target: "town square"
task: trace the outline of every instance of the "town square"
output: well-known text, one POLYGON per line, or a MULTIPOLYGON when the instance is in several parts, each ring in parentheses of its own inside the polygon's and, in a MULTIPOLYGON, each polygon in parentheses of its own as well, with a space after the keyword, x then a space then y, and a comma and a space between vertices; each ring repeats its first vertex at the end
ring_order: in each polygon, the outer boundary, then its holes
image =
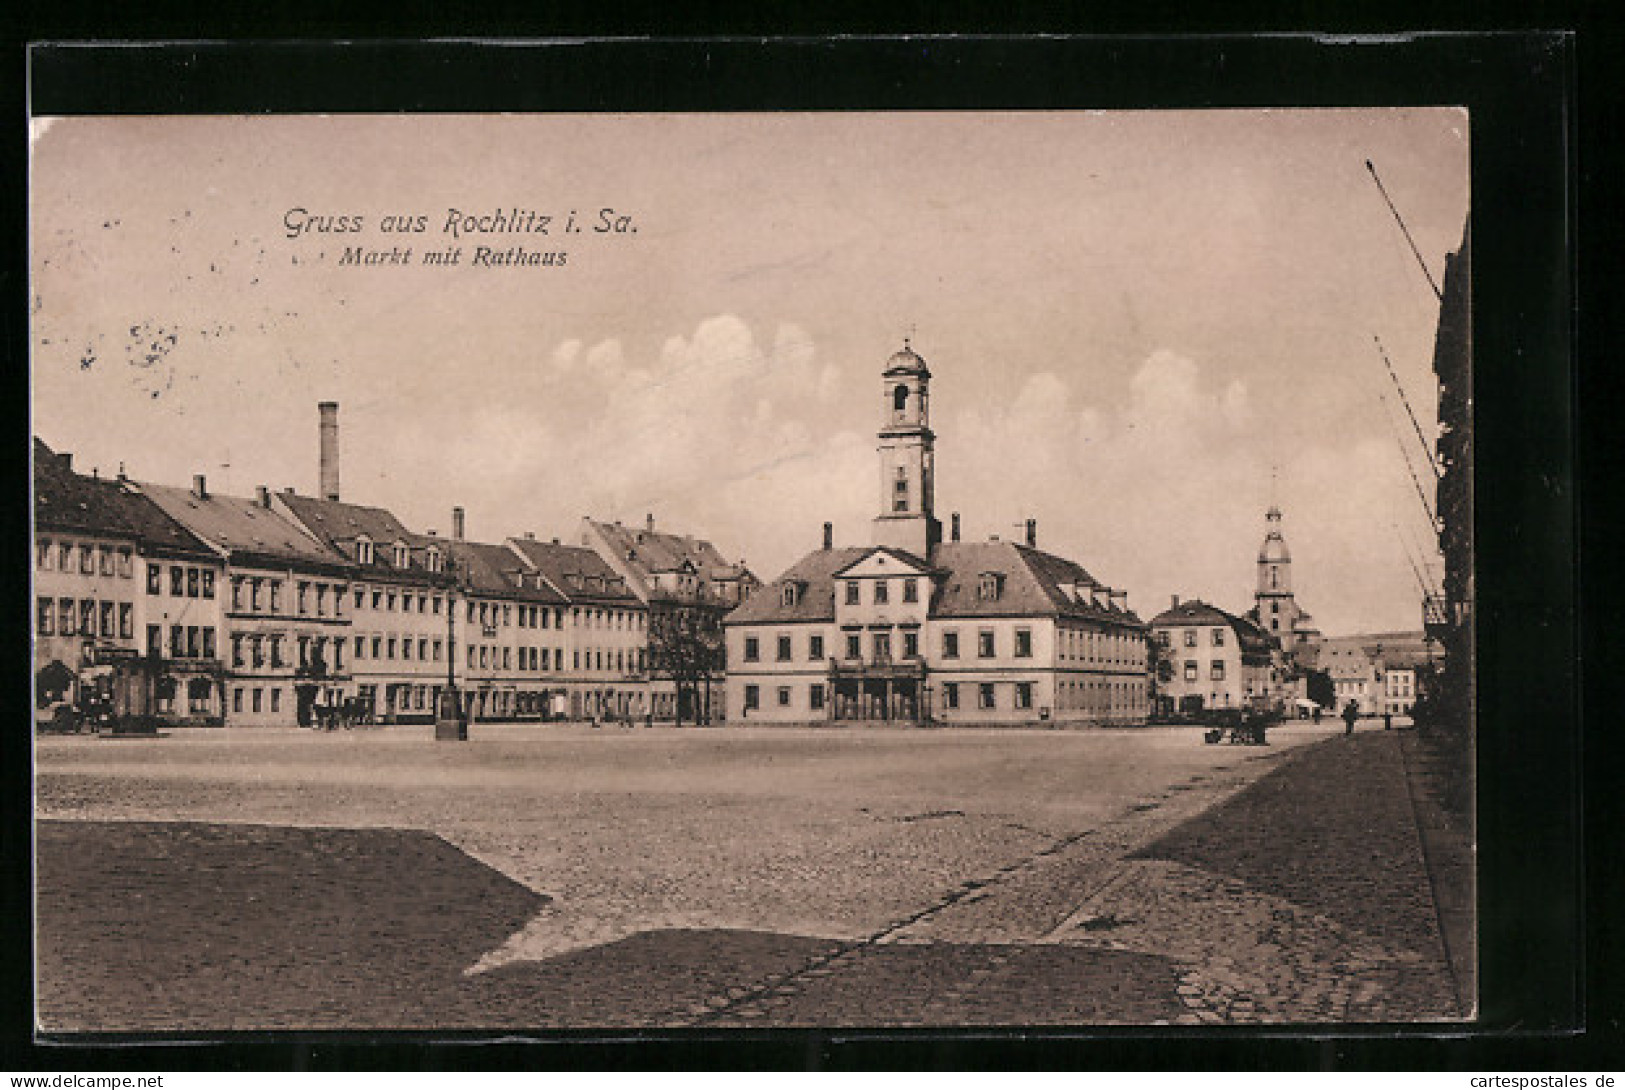
POLYGON ((1469 1023, 1477 1014, 1473 849, 1471 243, 1462 112, 1439 110, 628 117, 59 119, 36 125, 35 261, 32 608, 37 1022, 43 1034, 1014 1026, 1388 1025, 1469 1023), (456 199, 454 225, 495 249, 550 222, 548 272, 448 273, 428 210, 456 199), (186 184, 137 194, 115 180, 162 149, 186 184), (321 147, 373 148, 376 176, 339 169, 321 147), (633 177, 617 168, 634 149, 663 168, 633 177), (439 151, 420 173, 397 148, 439 151))

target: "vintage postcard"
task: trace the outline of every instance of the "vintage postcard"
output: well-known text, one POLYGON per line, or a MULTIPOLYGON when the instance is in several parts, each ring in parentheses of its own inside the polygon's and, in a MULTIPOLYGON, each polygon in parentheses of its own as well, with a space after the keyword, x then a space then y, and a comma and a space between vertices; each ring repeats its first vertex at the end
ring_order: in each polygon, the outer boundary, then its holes
POLYGON ((1462 108, 1251 110, 35 117, 30 161, 37 1030, 45 1035, 317 1030, 482 1030, 1460 1023, 1476 1018, 1472 759, 1473 603, 1469 116, 1462 108))

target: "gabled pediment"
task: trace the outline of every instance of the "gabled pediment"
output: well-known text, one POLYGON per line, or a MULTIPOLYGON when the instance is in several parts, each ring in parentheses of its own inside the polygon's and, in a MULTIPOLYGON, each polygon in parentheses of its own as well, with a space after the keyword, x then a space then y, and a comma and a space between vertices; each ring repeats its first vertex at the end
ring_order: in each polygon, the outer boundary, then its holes
POLYGON ((904 551, 885 547, 876 547, 833 574, 836 579, 871 578, 906 576, 930 576, 934 571, 928 563, 904 551))

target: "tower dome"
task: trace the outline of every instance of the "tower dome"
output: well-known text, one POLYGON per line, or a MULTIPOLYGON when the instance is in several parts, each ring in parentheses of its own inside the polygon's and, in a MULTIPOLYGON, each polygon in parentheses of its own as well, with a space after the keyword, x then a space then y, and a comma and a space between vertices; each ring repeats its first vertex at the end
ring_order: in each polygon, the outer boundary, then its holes
POLYGON ((1258 558, 1259 563, 1290 562, 1291 556, 1280 530, 1281 513, 1278 507, 1272 506, 1267 513, 1268 530, 1260 550, 1258 558))
POLYGON ((890 376, 905 374, 913 374, 929 378, 930 374, 925 361, 910 346, 909 339, 905 338, 903 348, 889 358, 884 374, 890 376))

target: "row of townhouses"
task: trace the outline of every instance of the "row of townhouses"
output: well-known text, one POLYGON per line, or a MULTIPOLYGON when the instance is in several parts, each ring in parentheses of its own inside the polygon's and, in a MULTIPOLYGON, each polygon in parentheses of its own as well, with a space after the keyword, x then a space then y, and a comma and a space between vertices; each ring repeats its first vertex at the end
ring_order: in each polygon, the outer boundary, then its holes
POLYGON ((255 724, 307 722, 315 709, 348 708, 375 722, 431 721, 449 685, 473 720, 627 718, 760 722, 1118 723, 1210 709, 1305 707, 1310 672, 1331 672, 1339 705, 1352 698, 1366 711, 1408 711, 1418 686, 1409 634, 1389 634, 1386 649, 1325 641, 1295 597, 1279 508, 1269 509, 1252 609, 1238 615, 1194 599, 1142 622, 1118 591, 1072 560, 1039 549, 1034 518, 1021 541, 963 541, 957 512, 946 540, 935 510, 935 436, 929 421, 931 370, 907 343, 882 368, 878 506, 869 546, 836 548, 827 522, 822 543, 766 586, 702 538, 583 518, 574 544, 525 535, 487 544, 466 539, 462 509, 453 509, 450 536, 412 532, 388 511, 339 499, 337 405, 319 405, 319 495, 258 488, 250 498, 215 494, 201 475, 187 488, 75 474, 70 459, 35 440, 36 681, 42 700, 110 673, 141 674, 151 692, 120 692, 171 721, 255 724))
MULTIPOLYGON (((35 439, 35 672, 39 702, 79 697, 85 687, 104 689, 115 715, 151 714, 177 723, 281 724, 310 721, 315 709, 345 707, 373 722, 430 721, 447 684, 459 691, 465 713, 476 720, 672 716, 678 711, 676 686, 651 667, 650 614, 689 612, 716 621, 748 596, 757 582, 743 564, 731 564, 706 540, 655 531, 652 516, 640 530, 583 519, 580 545, 526 535, 489 544, 465 539, 463 510, 454 508, 450 537, 412 532, 387 510, 339 500, 336 404, 320 406, 321 496, 258 488, 251 498, 214 493, 201 475, 187 488, 75 473, 70 459, 35 439)), ((717 679, 713 715, 721 716, 720 650, 706 672, 717 679)))

